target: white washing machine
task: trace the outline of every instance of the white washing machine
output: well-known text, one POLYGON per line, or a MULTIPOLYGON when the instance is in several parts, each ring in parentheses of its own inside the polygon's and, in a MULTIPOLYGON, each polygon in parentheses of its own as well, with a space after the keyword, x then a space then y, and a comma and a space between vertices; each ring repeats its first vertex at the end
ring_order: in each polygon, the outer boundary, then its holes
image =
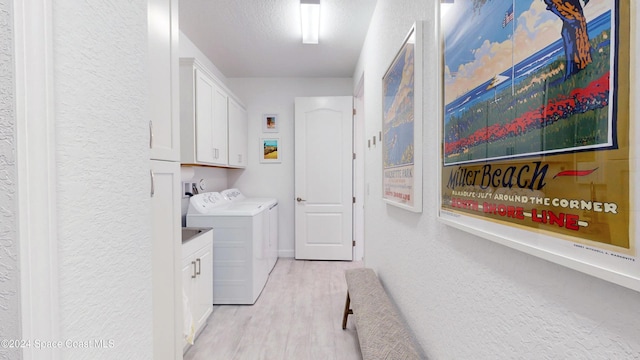
POLYGON ((191 196, 186 218, 187 227, 208 227, 213 228, 213 304, 254 304, 259 296, 267 281, 270 272, 267 254, 269 235, 265 230, 269 221, 268 214, 268 207, 263 204, 236 202, 232 202, 217 192, 210 192, 191 196))
POLYGON ((261 204, 268 208, 268 229, 265 229, 265 233, 268 233, 269 240, 266 252, 268 263, 269 273, 273 270, 278 258, 278 241, 279 237, 278 226, 278 201, 274 198, 247 198, 241 191, 236 188, 232 188, 222 191, 221 193, 224 197, 234 203, 255 204, 261 204))
POLYGON ((263 203, 267 206, 277 205, 278 201, 274 198, 247 198, 239 189, 235 188, 231 188, 220 192, 223 196, 233 202, 258 203, 263 203))

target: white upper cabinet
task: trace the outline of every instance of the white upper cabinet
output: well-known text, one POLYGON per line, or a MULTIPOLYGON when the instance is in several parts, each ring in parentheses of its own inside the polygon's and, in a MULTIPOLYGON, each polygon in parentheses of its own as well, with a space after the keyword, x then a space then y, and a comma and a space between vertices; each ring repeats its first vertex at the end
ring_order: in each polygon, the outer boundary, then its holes
POLYGON ((182 161, 209 164, 216 164, 217 155, 214 146, 213 128, 214 124, 214 104, 212 100, 216 91, 216 87, 211 79, 198 69, 193 69, 193 75, 195 79, 194 99, 192 103, 188 104, 184 104, 185 111, 182 113, 188 113, 187 109, 193 108, 194 114, 187 117, 190 126, 195 122, 195 129, 184 132, 185 136, 190 138, 183 140, 184 147, 189 147, 188 156, 186 159, 183 155, 182 161), (191 154, 193 150, 193 141, 191 138, 195 132, 195 154, 191 154))
POLYGON ((248 135, 248 121, 247 112, 242 105, 230 97, 228 110, 229 114, 228 119, 229 145, 229 166, 234 167, 246 167, 247 163, 248 135))
POLYGON ((218 86, 215 85, 213 95, 213 124, 212 143, 215 154, 215 163, 221 165, 228 165, 228 97, 226 92, 218 86))
POLYGON ((148 26, 149 86, 149 101, 150 117, 149 121, 150 151, 150 158, 158 160, 180 161, 179 102, 178 41, 179 37, 178 16, 178 0, 148 0, 148 26))
POLYGON ((215 77, 196 60, 192 58, 182 58, 180 62, 180 105, 181 163, 186 164, 194 164, 227 167, 246 167, 247 137, 246 110, 224 87, 219 84, 215 77))

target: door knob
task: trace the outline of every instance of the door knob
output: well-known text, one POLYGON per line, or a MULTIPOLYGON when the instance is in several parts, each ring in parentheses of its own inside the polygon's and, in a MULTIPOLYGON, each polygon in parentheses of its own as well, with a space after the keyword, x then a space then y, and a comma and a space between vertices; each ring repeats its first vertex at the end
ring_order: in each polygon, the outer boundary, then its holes
POLYGON ((297 197, 296 201, 299 202, 300 202, 307 201, 299 197, 297 197))

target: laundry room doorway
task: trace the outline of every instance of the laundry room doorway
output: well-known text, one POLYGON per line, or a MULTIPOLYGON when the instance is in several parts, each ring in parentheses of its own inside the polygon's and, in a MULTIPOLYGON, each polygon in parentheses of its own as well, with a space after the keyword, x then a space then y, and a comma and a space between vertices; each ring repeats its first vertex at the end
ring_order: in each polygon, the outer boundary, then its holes
POLYGON ((300 97, 295 99, 295 211, 295 258, 311 260, 353 260, 353 254, 353 121, 353 96, 341 96, 339 97, 300 97))

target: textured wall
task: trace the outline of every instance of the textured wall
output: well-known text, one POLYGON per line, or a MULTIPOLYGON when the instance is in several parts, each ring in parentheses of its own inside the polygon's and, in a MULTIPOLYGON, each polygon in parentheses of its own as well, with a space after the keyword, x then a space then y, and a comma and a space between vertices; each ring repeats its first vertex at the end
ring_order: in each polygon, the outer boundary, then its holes
POLYGON ((305 96, 348 96, 352 94, 352 78, 228 78, 229 86, 246 105, 249 119, 248 126, 248 167, 243 171, 229 171, 229 186, 240 188, 247 196, 258 197, 276 197, 279 201, 279 253, 281 257, 294 257, 294 251, 294 126, 294 98, 305 96), (276 135, 281 138, 282 162, 277 164, 260 164, 259 159, 260 148, 259 139, 262 135, 261 118, 264 113, 274 113, 279 115, 279 131, 276 135))
MULTIPOLYGON (((18 270, 17 213, 16 152, 15 78, 14 73, 12 10, 12 1, 6 0, 0 0, 0 339, 20 339, 20 316, 19 293, 20 279, 18 270)), ((20 355, 17 350, 0 347, 0 359, 19 359, 20 355)))
POLYGON ((61 340, 91 341, 104 339, 106 348, 63 348, 62 359, 152 359, 150 187, 148 137, 148 108, 146 1, 114 0, 62 0, 53 2, 53 34, 58 188, 59 270, 61 340))
MULTIPOLYGON (((354 78, 358 79, 363 72, 365 77, 366 138, 372 138, 381 128, 381 79, 406 34, 415 20, 425 20, 424 169, 424 210, 422 214, 414 214, 381 202, 381 147, 375 147, 365 150, 367 188, 371 191, 365 200, 366 227, 365 240, 365 264, 375 269, 431 359, 625 359, 640 358, 640 293, 583 274, 448 227, 437 222, 438 184, 434 171, 438 165, 438 120, 429 110, 439 106, 435 96, 440 81, 436 69, 438 45, 434 33, 435 0, 413 0, 409 1, 379 0, 354 78)), ((638 19, 637 11, 631 17, 638 19)))

